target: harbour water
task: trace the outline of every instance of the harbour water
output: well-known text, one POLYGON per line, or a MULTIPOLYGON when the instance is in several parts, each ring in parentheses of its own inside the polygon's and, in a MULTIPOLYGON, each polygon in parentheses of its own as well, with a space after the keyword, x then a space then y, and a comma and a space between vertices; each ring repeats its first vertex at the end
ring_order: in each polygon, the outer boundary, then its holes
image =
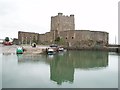
POLYGON ((28 55, 30 54, 22 55, 18 55, 14 54, 10 55, 0 55, 1 58, 2 56, 2 88, 118 88, 118 59, 119 55, 115 53, 111 52, 95 51, 68 51, 64 52, 61 52, 57 54, 53 55, 28 55))

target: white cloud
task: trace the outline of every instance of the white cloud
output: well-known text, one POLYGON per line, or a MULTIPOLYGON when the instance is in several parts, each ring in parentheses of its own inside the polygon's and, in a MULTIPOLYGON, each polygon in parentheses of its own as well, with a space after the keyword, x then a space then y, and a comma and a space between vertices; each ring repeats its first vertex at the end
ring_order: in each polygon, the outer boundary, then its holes
POLYGON ((0 3, 0 27, 1 35, 0 33, 0 38, 4 38, 7 34, 10 37, 17 37, 17 32, 21 30, 23 31, 27 31, 40 33, 44 33, 50 31, 50 22, 51 16, 53 16, 57 15, 58 12, 61 12, 66 15, 74 14, 75 16, 75 25, 77 30, 83 29, 101 31, 105 31, 109 32, 110 36, 110 43, 114 43, 115 34, 118 38, 117 33, 118 35, 118 0, 1 0, 0 3))

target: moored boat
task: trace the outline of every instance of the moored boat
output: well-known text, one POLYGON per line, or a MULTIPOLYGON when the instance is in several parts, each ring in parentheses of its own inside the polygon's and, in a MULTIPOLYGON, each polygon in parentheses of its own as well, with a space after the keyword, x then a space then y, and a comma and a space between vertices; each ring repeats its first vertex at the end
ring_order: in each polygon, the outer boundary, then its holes
POLYGON ((18 47, 16 51, 16 54, 23 54, 23 48, 22 47, 18 47))
POLYGON ((50 47, 51 48, 55 51, 53 52, 57 52, 59 48, 57 44, 51 44, 50 47))
POLYGON ((57 49, 60 51, 64 51, 64 48, 60 47, 57 49))
POLYGON ((54 49, 50 48, 47 49, 47 54, 51 55, 54 54, 55 54, 55 53, 54 49))

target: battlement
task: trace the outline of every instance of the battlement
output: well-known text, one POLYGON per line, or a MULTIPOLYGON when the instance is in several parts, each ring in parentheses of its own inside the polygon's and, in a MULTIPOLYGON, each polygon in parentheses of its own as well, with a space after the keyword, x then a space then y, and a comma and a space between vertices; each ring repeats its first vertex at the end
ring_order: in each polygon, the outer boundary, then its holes
MULTIPOLYGON (((58 13, 57 17, 58 16, 69 17, 74 17, 74 14, 69 15, 71 16, 65 15, 63 15, 63 13, 58 13)), ((54 17, 53 15, 52 17, 54 17)))
POLYGON ((62 16, 64 14, 62 13, 58 13, 58 16, 62 16))

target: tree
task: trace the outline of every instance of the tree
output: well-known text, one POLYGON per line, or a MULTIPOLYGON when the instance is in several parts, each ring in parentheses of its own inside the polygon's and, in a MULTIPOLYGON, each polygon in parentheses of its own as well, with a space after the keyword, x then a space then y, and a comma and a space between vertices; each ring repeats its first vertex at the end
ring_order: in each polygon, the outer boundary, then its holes
POLYGON ((55 42, 59 42, 60 41, 60 37, 57 37, 55 40, 55 42))
POLYGON ((59 37, 58 36, 55 40, 56 43, 61 45, 65 44, 64 39, 59 37))
POLYGON ((6 36, 5 41, 9 42, 10 41, 8 36, 7 38, 6 36))

